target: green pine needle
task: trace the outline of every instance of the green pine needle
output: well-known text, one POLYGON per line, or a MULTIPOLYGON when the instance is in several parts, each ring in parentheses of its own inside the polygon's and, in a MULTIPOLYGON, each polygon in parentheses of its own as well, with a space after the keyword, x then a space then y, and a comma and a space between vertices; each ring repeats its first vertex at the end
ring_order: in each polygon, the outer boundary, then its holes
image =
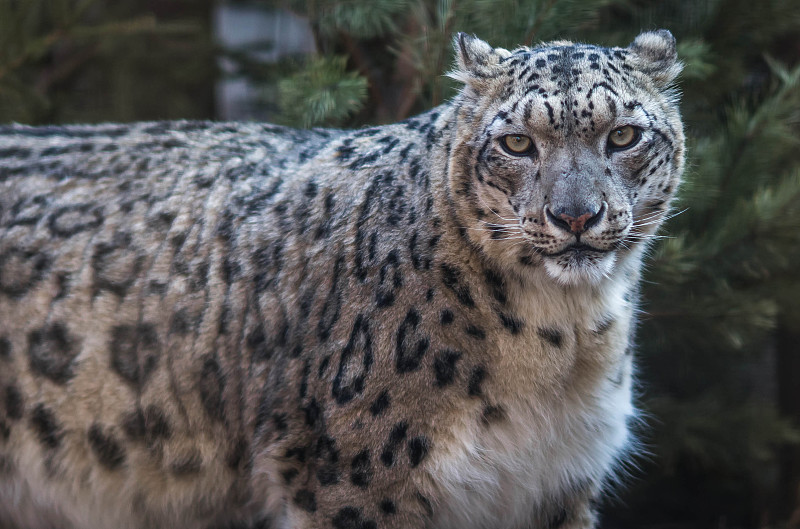
POLYGON ((367 80, 356 73, 346 71, 347 57, 341 56, 313 58, 299 71, 290 76, 279 81, 278 86, 282 121, 307 128, 317 125, 337 125, 362 108, 367 97, 367 80))

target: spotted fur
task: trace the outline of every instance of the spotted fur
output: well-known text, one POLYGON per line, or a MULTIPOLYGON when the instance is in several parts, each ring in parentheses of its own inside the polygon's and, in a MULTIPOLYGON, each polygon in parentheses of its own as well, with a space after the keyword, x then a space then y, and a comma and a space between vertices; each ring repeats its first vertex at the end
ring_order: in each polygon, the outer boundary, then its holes
POLYGON ((632 445, 627 423, 636 414, 631 403, 631 335, 643 249, 669 208, 683 168, 683 133, 672 83, 679 70, 672 35, 662 31, 641 34, 627 49, 558 42, 507 51, 462 34, 456 40, 458 66, 452 76, 465 84, 453 101, 401 123, 352 131, 322 130, 300 131, 262 124, 186 122, 32 128, 18 125, 0 127, 0 524, 4 527, 253 527, 364 529, 391 528, 591 528, 597 519, 593 508, 632 445), (628 124, 640 131, 638 143, 623 151, 609 147, 609 133, 628 124), (501 144, 507 134, 530 137, 535 148, 522 157, 510 153, 501 144))

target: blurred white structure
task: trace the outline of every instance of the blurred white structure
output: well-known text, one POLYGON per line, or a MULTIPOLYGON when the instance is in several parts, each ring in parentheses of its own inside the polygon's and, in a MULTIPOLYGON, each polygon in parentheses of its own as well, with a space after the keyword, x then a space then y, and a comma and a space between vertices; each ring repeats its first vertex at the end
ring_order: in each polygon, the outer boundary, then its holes
MULTIPOLYGON (((267 64, 275 61, 283 56, 309 54, 315 51, 314 37, 307 19, 295 15, 285 10, 268 10, 261 6, 238 3, 222 3, 214 9, 213 30, 217 43, 227 49, 247 53, 250 59, 267 64), (265 43, 271 44, 265 51, 265 43)), ((216 118, 222 120, 269 120, 269 113, 265 106, 257 103, 264 95, 260 89, 244 78, 235 76, 235 67, 229 60, 221 59, 220 66, 224 77, 218 81, 215 88, 216 118)))

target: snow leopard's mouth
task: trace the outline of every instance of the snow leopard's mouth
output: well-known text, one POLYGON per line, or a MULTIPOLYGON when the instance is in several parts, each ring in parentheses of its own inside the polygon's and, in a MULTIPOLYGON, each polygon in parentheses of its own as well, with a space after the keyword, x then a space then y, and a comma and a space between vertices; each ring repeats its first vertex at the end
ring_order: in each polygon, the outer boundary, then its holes
POLYGON ((581 284, 587 282, 596 283, 609 276, 616 262, 617 256, 613 249, 602 249, 580 242, 576 242, 557 252, 545 255, 544 265, 549 275, 562 284, 581 284))
POLYGON ((556 257, 564 255, 568 255, 576 257, 594 253, 607 253, 613 250, 608 249, 600 249, 581 242, 577 242, 566 247, 558 252, 547 254, 548 257, 556 257))

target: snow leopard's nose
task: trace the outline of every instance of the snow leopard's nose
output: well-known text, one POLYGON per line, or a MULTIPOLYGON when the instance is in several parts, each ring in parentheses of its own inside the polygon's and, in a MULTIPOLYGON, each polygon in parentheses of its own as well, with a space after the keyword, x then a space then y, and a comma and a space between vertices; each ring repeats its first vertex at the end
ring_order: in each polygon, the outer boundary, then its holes
POLYGON ((605 211, 605 202, 598 208, 560 208, 553 213, 549 207, 546 208, 546 214, 550 223, 564 230, 572 233, 578 235, 584 232, 600 222, 605 211))

